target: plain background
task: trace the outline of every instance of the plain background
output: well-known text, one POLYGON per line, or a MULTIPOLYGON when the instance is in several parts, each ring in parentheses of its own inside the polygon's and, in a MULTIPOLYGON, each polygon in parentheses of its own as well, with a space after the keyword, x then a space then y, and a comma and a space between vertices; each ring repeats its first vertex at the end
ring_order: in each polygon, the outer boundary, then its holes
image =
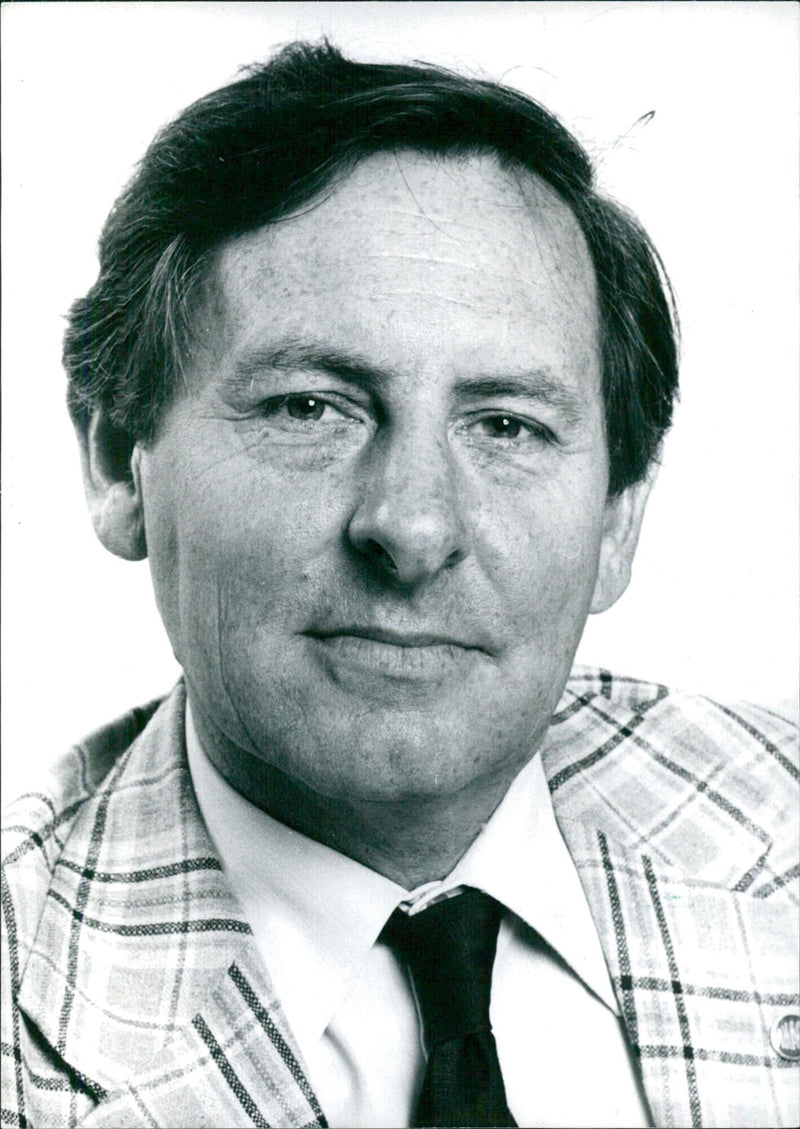
POLYGON ((95 280, 95 241, 112 202, 158 126, 190 102, 290 38, 328 35, 344 50, 363 60, 422 58, 508 82, 541 99, 573 128, 598 159, 601 184, 637 212, 662 252, 677 293, 683 324, 682 400, 647 517, 631 589, 616 608, 590 621, 578 658, 730 700, 745 697, 784 711, 796 712, 798 263, 797 183, 798 10, 793 3, 18 3, 3 5, 4 276, 4 791, 8 799, 72 741, 136 703, 165 692, 178 674, 151 597, 147 565, 116 561, 95 542, 83 503, 77 454, 65 412, 60 354, 64 311, 95 280))

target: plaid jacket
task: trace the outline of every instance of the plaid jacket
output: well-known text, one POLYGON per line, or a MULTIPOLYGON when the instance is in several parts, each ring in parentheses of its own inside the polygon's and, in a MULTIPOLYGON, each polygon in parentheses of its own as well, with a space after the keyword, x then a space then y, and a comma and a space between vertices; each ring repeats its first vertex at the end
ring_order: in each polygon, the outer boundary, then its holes
MULTIPOLYGON (((247 925, 224 880, 196 805, 184 752, 184 689, 180 686, 159 706, 137 710, 70 751, 43 791, 25 796, 11 810, 4 854, 3 1126, 323 1126, 325 1118, 247 925)), ((771 714, 748 707, 734 711, 654 685, 578 670, 570 682, 549 731, 544 758, 557 818, 584 884, 656 1126, 793 1126, 798 1124, 798 1065, 777 1054, 769 1037, 775 1023, 798 1009, 797 805, 791 784, 798 779, 791 725, 771 714)))

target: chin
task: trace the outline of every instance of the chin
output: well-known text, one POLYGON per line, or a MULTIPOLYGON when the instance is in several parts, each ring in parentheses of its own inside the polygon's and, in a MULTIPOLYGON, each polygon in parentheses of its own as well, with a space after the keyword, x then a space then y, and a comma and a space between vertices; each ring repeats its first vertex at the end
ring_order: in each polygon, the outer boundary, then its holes
POLYGON ((373 732, 367 740, 357 738, 340 746, 342 756, 330 753, 329 770, 321 773, 319 763, 314 765, 306 783, 329 798, 350 799, 366 803, 407 803, 439 800, 453 795, 480 781, 487 782, 506 774, 510 763, 522 763, 523 757, 507 757, 501 762, 485 757, 488 744, 477 746, 473 742, 438 741, 427 726, 427 732, 416 730, 380 735, 373 732))

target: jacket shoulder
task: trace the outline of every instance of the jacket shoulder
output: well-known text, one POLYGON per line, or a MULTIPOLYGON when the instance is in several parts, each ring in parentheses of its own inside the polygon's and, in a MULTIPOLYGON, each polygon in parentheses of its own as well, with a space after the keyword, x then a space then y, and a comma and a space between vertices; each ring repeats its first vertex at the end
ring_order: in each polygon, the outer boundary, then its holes
POLYGON ((677 863, 696 873, 721 876, 728 858, 734 875, 735 843, 763 844, 762 869, 750 888, 765 897, 772 890, 763 882, 785 883, 796 878, 798 785, 800 778, 797 725, 769 709, 745 703, 726 704, 652 682, 621 676, 599 668, 576 667, 552 720, 543 751, 543 760, 554 801, 566 815, 582 819, 596 810, 614 814, 618 829, 626 828, 632 840, 659 841, 677 863))
MULTIPOLYGON (((24 793, 5 809, 2 821, 2 866, 4 886, 14 908, 13 925, 18 956, 23 958, 26 947, 33 939, 54 868, 73 827, 85 805, 93 798, 119 758, 142 731, 161 702, 157 701, 132 709, 111 723, 97 730, 57 760, 37 790, 24 793)), ((11 927, 7 915, 5 927, 11 927)))
MULTIPOLYGON (((102 727, 74 746, 54 763, 38 789, 23 794, 4 809, 2 821, 2 865, 7 881, 12 874, 29 871, 40 880, 51 873, 71 828, 83 807, 96 793, 119 758, 142 731, 160 704, 161 698, 144 706, 132 709, 111 723, 102 727)), ((29 891, 34 896, 35 887, 29 891)))
POLYGON ((21 1085, 20 1017, 15 1001, 52 884, 54 869, 81 814, 95 797, 114 766, 144 728, 159 705, 159 701, 132 710, 79 743, 57 760, 37 790, 25 793, 7 807, 2 820, 2 1000, 2 1057, 11 1056, 3 1070, 3 1114, 16 1117, 21 1085))
POLYGON ((596 720, 623 727, 619 733, 623 739, 637 732, 639 741, 665 742, 696 762, 697 767, 710 767, 717 762, 726 766, 737 760, 760 762, 771 770, 776 766, 787 781, 797 783, 800 778, 800 756, 797 722, 770 709, 748 702, 725 703, 657 683, 613 673, 602 668, 575 666, 554 719, 555 724, 586 707, 596 720))

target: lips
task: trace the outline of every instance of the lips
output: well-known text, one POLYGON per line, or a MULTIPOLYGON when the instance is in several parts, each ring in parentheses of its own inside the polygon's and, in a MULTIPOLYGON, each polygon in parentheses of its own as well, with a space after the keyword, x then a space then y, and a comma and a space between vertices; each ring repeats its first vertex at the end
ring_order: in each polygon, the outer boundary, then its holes
POLYGON ((349 683, 355 678, 354 686, 363 686, 363 679, 371 676, 397 685, 414 683, 431 685, 453 677, 463 677, 476 661, 488 658, 488 654, 482 647, 460 635, 442 631, 400 630, 370 625, 344 625, 304 632, 314 643, 317 654, 337 683, 349 683))
POLYGON ((324 630, 306 632, 314 638, 325 640, 344 638, 363 639, 402 648, 424 648, 448 646, 459 647, 467 650, 474 649, 485 649, 477 643, 470 643, 461 638, 446 633, 422 631, 401 631, 383 628, 362 626, 343 626, 324 630))

